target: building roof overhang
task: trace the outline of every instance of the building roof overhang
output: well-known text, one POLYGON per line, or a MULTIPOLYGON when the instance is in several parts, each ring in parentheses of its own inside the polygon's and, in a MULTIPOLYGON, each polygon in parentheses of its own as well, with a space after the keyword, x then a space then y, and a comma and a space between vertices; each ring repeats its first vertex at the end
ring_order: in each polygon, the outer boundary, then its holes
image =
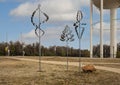
MULTIPOLYGON (((103 0, 103 8, 106 9, 119 8, 120 6, 120 0, 103 0)), ((100 1, 102 0, 92 0, 94 5, 98 8, 100 8, 100 1)))

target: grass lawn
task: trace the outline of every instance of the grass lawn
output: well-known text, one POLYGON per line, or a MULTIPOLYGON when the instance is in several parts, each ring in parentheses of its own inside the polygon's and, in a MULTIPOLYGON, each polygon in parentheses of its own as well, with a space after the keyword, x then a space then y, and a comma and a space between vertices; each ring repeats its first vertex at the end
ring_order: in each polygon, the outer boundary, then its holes
POLYGON ((42 68, 43 72, 37 72, 38 70, 38 63, 34 62, 21 61, 19 60, 3 58, 1 56, 0 61, 0 85, 119 85, 120 78, 120 74, 110 72, 99 70, 95 71, 97 72, 89 73, 82 73, 84 72, 79 73, 78 71, 78 67, 69 66, 69 71, 66 71, 66 66, 58 65, 42 64, 42 68))

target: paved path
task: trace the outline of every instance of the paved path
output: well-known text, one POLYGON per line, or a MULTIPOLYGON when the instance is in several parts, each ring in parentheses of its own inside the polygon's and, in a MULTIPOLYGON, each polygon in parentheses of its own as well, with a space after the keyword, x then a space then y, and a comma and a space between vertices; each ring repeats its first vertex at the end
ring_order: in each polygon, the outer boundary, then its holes
MULTIPOLYGON (((95 66, 96 68, 97 69, 109 71, 113 72, 118 73, 120 74, 120 69, 116 68, 109 67, 99 66, 95 66)), ((44 60, 40 61, 43 63, 50 64, 62 65, 66 65, 66 62, 58 61, 44 61, 46 60, 42 61, 44 60)), ((14 57, 6 57, 8 58, 20 60, 26 61, 39 62, 39 60, 33 59, 20 58, 14 57)), ((69 65, 72 66, 79 66, 79 63, 77 62, 69 62, 69 65)), ((83 61, 82 63, 84 63, 83 61)))

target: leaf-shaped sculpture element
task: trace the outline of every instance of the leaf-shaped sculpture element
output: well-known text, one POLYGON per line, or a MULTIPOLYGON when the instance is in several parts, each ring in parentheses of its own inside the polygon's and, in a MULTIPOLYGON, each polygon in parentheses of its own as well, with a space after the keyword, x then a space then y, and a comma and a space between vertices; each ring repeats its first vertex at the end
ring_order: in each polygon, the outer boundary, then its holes
POLYGON ((69 29, 71 28, 67 25, 66 25, 64 30, 62 32, 60 40, 62 41, 66 41, 66 42, 70 41, 70 42, 74 41, 73 37, 74 39, 74 35, 72 34, 72 30, 69 29))

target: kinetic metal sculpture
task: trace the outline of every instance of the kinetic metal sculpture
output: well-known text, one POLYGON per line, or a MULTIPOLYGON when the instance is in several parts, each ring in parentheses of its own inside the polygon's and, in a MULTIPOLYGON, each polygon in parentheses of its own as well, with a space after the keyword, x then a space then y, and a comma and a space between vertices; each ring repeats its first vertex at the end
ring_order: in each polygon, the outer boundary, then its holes
POLYGON ((81 22, 79 22, 83 19, 83 15, 81 11, 79 11, 78 10, 76 19, 77 21, 72 25, 75 26, 75 30, 79 40, 79 73, 81 70, 81 62, 80 64, 81 60, 80 61, 81 54, 81 42, 82 36, 84 32, 84 27, 79 26, 81 25, 85 25, 86 24, 81 24, 81 22), (77 29, 78 27, 79 31, 77 29), (81 32, 81 30, 82 30, 82 31, 81 32))
POLYGON ((39 71, 41 71, 41 37, 45 34, 44 30, 41 29, 41 24, 42 24, 48 21, 49 18, 47 14, 42 11, 41 12, 40 6, 42 5, 39 4, 37 9, 33 12, 31 18, 31 23, 34 24, 32 25, 36 27, 35 32, 36 35, 39 39, 39 71), (37 12, 38 10, 39 15, 38 13, 39 17, 39 22, 37 25, 34 21, 34 17, 37 12), (40 19, 41 19, 40 15, 43 14, 44 15, 46 19, 42 21, 40 19))
POLYGON ((73 39, 74 35, 72 34, 72 30, 69 29, 71 28, 67 25, 66 24, 65 28, 62 33, 61 36, 60 40, 63 41, 67 42, 66 43, 67 53, 67 72, 68 70, 68 42, 70 42, 74 41, 74 37, 73 39))

